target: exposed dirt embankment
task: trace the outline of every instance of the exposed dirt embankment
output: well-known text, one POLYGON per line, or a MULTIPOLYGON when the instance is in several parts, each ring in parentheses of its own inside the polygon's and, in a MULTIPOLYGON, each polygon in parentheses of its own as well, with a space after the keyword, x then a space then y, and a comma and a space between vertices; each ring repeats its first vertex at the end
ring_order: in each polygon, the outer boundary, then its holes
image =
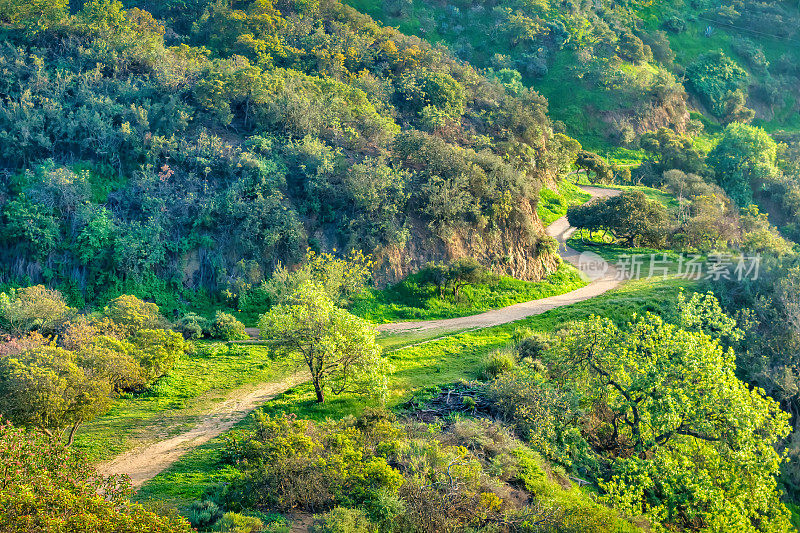
POLYGON ((517 210, 521 219, 505 228, 452 228, 443 234, 436 234, 430 231, 426 223, 417 220, 409 222, 410 237, 404 246, 394 246, 383 248, 375 253, 376 265, 375 271, 376 285, 383 286, 395 283, 424 267, 427 263, 437 261, 450 262, 462 257, 474 257, 497 274, 504 274, 523 280, 538 281, 553 272, 558 266, 558 256, 539 244, 546 236, 545 230, 534 211, 534 206, 526 203, 517 210))

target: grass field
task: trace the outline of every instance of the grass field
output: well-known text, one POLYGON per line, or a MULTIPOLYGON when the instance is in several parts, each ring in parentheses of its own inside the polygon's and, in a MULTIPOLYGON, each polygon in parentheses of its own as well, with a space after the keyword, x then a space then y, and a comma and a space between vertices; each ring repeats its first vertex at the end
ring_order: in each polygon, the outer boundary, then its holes
POLYGON ((397 284, 382 290, 371 290, 356 299, 351 309, 354 314, 378 323, 449 318, 471 315, 506 306, 565 293, 581 287, 585 285, 576 269, 565 262, 555 272, 542 281, 534 282, 523 281, 507 276, 501 276, 487 283, 465 286, 457 299, 450 290, 440 297, 437 288, 432 285, 420 283, 419 276, 414 274, 397 284))
MULTIPOLYGON (((691 290, 693 283, 679 278, 663 281, 634 281, 593 300, 558 309, 508 325, 454 334, 424 344, 397 349, 387 355, 395 369, 389 379, 390 389, 386 405, 396 409, 412 397, 414 392, 424 388, 442 386, 464 379, 468 380, 480 377, 485 357, 493 351, 510 345, 520 330, 551 331, 568 322, 585 319, 593 315, 605 316, 619 322, 630 319, 634 313, 650 311, 667 317, 671 316, 678 291, 683 288, 691 290)), ((163 501, 183 508, 219 483, 224 482, 236 474, 234 470, 219 463, 226 439, 235 438, 238 430, 249 428, 253 417, 248 417, 231 432, 193 450, 171 468, 146 484, 138 494, 139 499, 163 501)), ((321 405, 315 403, 310 385, 301 385, 287 392, 262 408, 269 413, 292 413, 300 417, 318 420, 359 414, 365 407, 379 405, 376 399, 350 395, 332 398, 321 405)))

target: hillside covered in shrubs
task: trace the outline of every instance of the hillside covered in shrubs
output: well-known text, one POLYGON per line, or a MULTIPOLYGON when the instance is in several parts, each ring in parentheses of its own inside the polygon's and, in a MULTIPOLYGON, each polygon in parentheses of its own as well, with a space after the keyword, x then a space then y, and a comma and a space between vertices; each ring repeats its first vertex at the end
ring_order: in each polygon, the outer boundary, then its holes
POLYGON ((554 270, 557 260, 536 216, 537 190, 568 168, 579 144, 551 130, 546 100, 531 90, 512 91, 439 48, 380 25, 337 1, 200 3, 187 10, 172 2, 147 3, 90 0, 79 7, 61 2, 33 6, 28 2, 10 2, 0 7, 2 27, 0 133, 2 212, 0 282, 7 284, 45 283, 58 285, 74 297, 101 301, 125 291, 168 301, 197 290, 237 292, 268 277, 279 263, 299 263, 306 250, 362 249, 376 256, 378 282, 395 281, 429 261, 472 255, 498 272, 535 280, 554 270))

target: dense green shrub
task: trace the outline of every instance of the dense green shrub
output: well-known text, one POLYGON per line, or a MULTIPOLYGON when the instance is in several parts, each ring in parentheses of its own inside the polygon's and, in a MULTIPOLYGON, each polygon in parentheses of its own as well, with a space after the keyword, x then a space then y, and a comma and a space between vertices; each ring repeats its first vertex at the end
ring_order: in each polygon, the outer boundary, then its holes
POLYGON ((213 320, 210 325, 209 332, 210 336, 214 338, 228 341, 235 340, 247 340, 249 337, 245 330, 245 326, 232 315, 221 311, 217 311, 213 320))
POLYGON ((248 516, 233 512, 227 512, 216 522, 214 530, 229 533, 251 533, 263 531, 264 524, 258 517, 248 516))
POLYGON ((176 322, 174 329, 182 334, 187 339, 194 340, 199 339, 206 333, 210 331, 211 326, 211 322, 207 319, 195 313, 188 313, 176 322))
POLYGON ((54 333, 75 311, 68 306, 60 292, 39 285, 30 287, 15 289, 0 294, 0 327, 4 332, 18 336, 33 330, 37 330, 46 335, 54 333))
POLYGON ((726 114, 726 104, 731 94, 740 89, 746 83, 748 76, 747 72, 721 51, 716 51, 701 56, 695 62, 688 66, 686 72, 687 78, 691 86, 704 101, 714 115, 722 117, 726 114))
POLYGON ((754 189, 758 189, 764 184, 774 180, 777 173, 776 163, 777 153, 777 143, 762 129, 742 124, 734 123, 726 127, 722 139, 708 155, 708 164, 715 172, 717 181, 737 205, 743 207, 752 203, 754 189))
POLYGON ((103 310, 103 314, 118 324, 126 328, 130 333, 142 329, 155 329, 164 327, 166 324, 166 320, 160 313, 158 306, 154 303, 144 301, 132 295, 122 295, 111 301, 103 310))
POLYGON ((208 500, 198 501, 192 503, 188 510, 188 520, 193 527, 199 530, 204 530, 213 525, 222 517, 223 513, 217 505, 213 502, 208 500))
POLYGON ((505 372, 512 369, 516 366, 516 361, 515 354, 508 350, 499 350, 491 353, 487 356, 483 366, 483 376, 487 379, 493 379, 505 372))

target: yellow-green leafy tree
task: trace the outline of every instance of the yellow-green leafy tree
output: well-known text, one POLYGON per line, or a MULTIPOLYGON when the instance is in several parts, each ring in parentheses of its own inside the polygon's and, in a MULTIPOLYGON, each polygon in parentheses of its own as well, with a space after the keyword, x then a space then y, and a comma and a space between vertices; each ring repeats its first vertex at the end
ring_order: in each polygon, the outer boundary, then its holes
POLYGON ((321 284, 308 281, 302 284, 288 302, 274 307, 260 318, 259 324, 262 338, 274 342, 285 350, 290 360, 298 366, 304 365, 308 368, 315 391, 317 402, 324 402, 326 389, 337 395, 344 392, 361 392, 382 395, 386 388, 385 377, 388 367, 376 342, 377 331, 372 323, 336 306, 330 295, 321 284))

